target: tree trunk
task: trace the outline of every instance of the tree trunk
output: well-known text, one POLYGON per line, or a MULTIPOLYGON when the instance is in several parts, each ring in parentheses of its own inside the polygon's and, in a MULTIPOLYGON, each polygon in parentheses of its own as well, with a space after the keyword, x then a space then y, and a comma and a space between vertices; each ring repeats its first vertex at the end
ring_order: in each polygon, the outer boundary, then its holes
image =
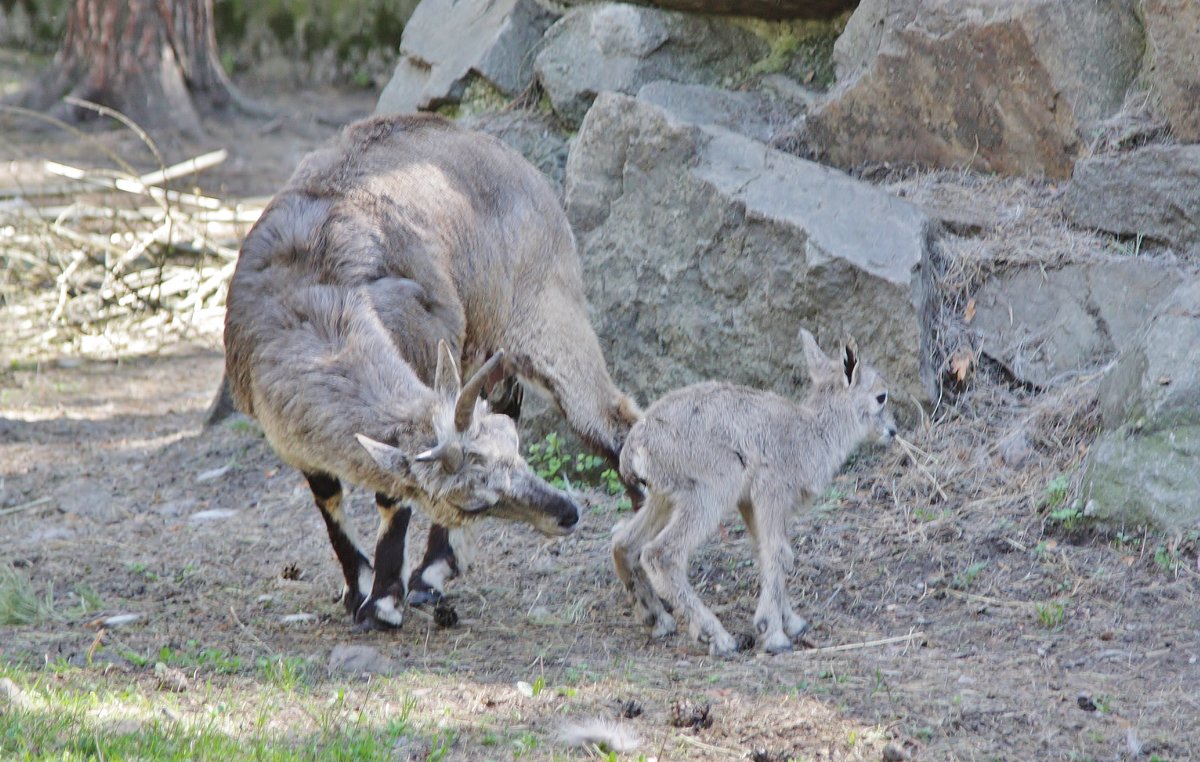
POLYGON ((240 101, 219 63, 213 29, 212 0, 71 0, 65 36, 49 72, 23 96, 24 105, 41 110, 51 109, 55 115, 75 122, 93 113, 60 100, 65 95, 96 102, 119 111, 149 130, 169 129, 195 134, 201 131, 199 115, 240 101))

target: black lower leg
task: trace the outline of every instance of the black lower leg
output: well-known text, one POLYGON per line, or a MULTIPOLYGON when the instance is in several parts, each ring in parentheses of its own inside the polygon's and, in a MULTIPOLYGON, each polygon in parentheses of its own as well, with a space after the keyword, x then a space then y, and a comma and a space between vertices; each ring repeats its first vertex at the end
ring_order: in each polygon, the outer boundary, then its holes
POLYGON ((438 588, 444 581, 457 576, 459 569, 449 535, 449 528, 435 524, 431 526, 425 555, 420 565, 414 572, 410 580, 408 598, 411 605, 421 605, 438 601, 444 592, 438 588))
POLYGON ((397 507, 397 500, 378 493, 376 499, 381 518, 381 527, 377 542, 375 556, 375 575, 370 597, 356 617, 359 621, 371 620, 372 625, 382 627, 398 627, 402 622, 401 610, 405 595, 403 572, 405 564, 406 541, 412 510, 406 506, 397 507))
POLYGON ((360 578, 363 573, 369 573, 371 569, 370 561, 357 546, 344 522, 344 515, 341 508, 342 488, 337 478, 324 474, 306 474, 305 476, 323 517, 332 546, 342 568, 347 588, 342 602, 351 614, 355 613, 364 599, 360 586, 360 578))

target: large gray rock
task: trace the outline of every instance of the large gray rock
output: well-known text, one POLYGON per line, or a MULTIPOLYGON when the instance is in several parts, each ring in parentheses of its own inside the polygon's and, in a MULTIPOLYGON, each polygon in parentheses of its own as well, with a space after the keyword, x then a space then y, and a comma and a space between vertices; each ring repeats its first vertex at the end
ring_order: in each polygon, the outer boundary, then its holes
POLYGON ((1141 6, 1147 34, 1149 63, 1145 75, 1155 96, 1157 109, 1168 122, 1177 138, 1187 142, 1200 142, 1200 4, 1193 0, 1142 0, 1141 6))
POLYGON ((1070 220, 1081 226, 1129 236, 1143 236, 1169 244, 1179 252, 1200 259, 1200 145, 1175 146, 1153 145, 1126 153, 1090 158, 1078 163, 1065 197, 1064 209, 1070 220))
POLYGON ((768 144, 774 138, 776 131, 789 125, 804 108, 800 102, 770 97, 765 93, 754 91, 733 91, 702 85, 659 81, 648 84, 637 92, 638 99, 658 106, 683 121, 723 127, 768 144))
POLYGON ((1164 301, 1136 343, 1120 355, 1117 365, 1104 380, 1099 396, 1105 430, 1089 452, 1083 484, 1087 515, 1113 526, 1151 525, 1166 530, 1200 528, 1200 397, 1200 278, 1192 277, 1164 301))
MULTIPOLYGON (((707 14, 728 14, 771 19, 830 18, 854 7, 858 0, 645 0, 634 4, 654 6, 665 9, 707 14)), ((560 0, 561 4, 567 6, 583 5, 594 0, 560 0)))
POLYGON ((1020 382, 1048 388, 1068 375, 1110 360, 1133 339, 1157 307, 1177 286, 1184 273, 1176 267, 1144 260, 1114 257, 1051 269, 1028 267, 987 280, 975 293, 976 311, 971 326, 979 338, 983 354, 1001 363, 1020 382))
POLYGON ((915 163, 939 167, 966 166, 986 171, 1066 177, 1083 149, 1082 137, 1090 126, 1117 111, 1138 70, 1143 48, 1141 26, 1126 0, 1026 0, 862 0, 834 49, 838 83, 824 104, 809 117, 810 138, 821 153, 836 165, 849 166, 868 161, 915 163))
POLYGON ((497 112, 487 111, 462 117, 457 121, 464 126, 490 134, 500 139, 518 151, 549 178, 558 189, 562 188, 568 151, 566 138, 548 116, 538 112, 520 109, 511 109, 497 112))
POLYGON ((644 85, 656 80, 713 84, 743 74, 769 51, 766 42, 752 33, 725 20, 614 3, 603 3, 575 8, 550 28, 535 62, 536 73, 556 113, 572 124, 579 124, 597 94, 606 91, 634 94, 644 85))
POLYGON ((533 51, 556 16, 534 0, 422 0, 405 27, 400 44, 401 59, 392 78, 382 91, 375 114, 404 113, 437 107, 460 99, 470 76, 479 75, 505 94, 512 96, 524 91, 532 81, 533 51))
POLYGON ((677 386, 713 377, 796 395, 805 377, 798 328, 809 327, 830 350, 848 333, 857 337, 865 356, 883 370, 900 398, 927 399, 934 381, 919 349, 928 339, 930 222, 916 207, 829 168, 797 158, 719 127, 693 123, 646 100, 605 92, 588 113, 567 163, 567 211, 580 238, 588 294, 597 330, 619 383, 648 401, 677 386))

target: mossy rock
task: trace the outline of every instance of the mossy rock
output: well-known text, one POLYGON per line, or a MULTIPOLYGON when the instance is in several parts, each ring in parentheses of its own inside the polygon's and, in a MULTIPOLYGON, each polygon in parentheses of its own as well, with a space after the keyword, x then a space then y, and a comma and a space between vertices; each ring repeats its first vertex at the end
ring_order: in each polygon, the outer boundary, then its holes
POLYGON ((1187 425, 1148 432, 1133 432, 1123 428, 1103 434, 1091 448, 1083 486, 1085 516, 1111 529, 1149 527, 1170 531, 1200 527, 1200 430, 1200 425, 1187 425))

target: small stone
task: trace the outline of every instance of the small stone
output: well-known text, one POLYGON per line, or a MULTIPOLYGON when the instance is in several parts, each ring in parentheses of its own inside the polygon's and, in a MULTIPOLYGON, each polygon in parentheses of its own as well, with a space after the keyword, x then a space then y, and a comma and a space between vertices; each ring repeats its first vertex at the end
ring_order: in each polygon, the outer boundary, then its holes
POLYGON ((443 599, 438 602, 433 611, 433 620, 436 625, 441 628, 450 628, 456 626, 459 621, 459 617, 455 609, 443 599))
POLYGON ((633 719, 639 716, 643 713, 643 707, 638 701, 631 699, 620 702, 619 714, 622 718, 629 719, 633 719))
POLYGON ((336 672, 358 674, 390 674, 395 671, 396 664, 392 659, 383 655, 375 648, 364 645, 340 645, 333 648, 328 659, 328 668, 331 673, 336 672))
POLYGON ((697 730, 711 727, 713 720, 711 713, 711 707, 709 703, 699 704, 687 699, 681 699, 672 704, 669 721, 671 726, 679 728, 689 728, 697 730))

